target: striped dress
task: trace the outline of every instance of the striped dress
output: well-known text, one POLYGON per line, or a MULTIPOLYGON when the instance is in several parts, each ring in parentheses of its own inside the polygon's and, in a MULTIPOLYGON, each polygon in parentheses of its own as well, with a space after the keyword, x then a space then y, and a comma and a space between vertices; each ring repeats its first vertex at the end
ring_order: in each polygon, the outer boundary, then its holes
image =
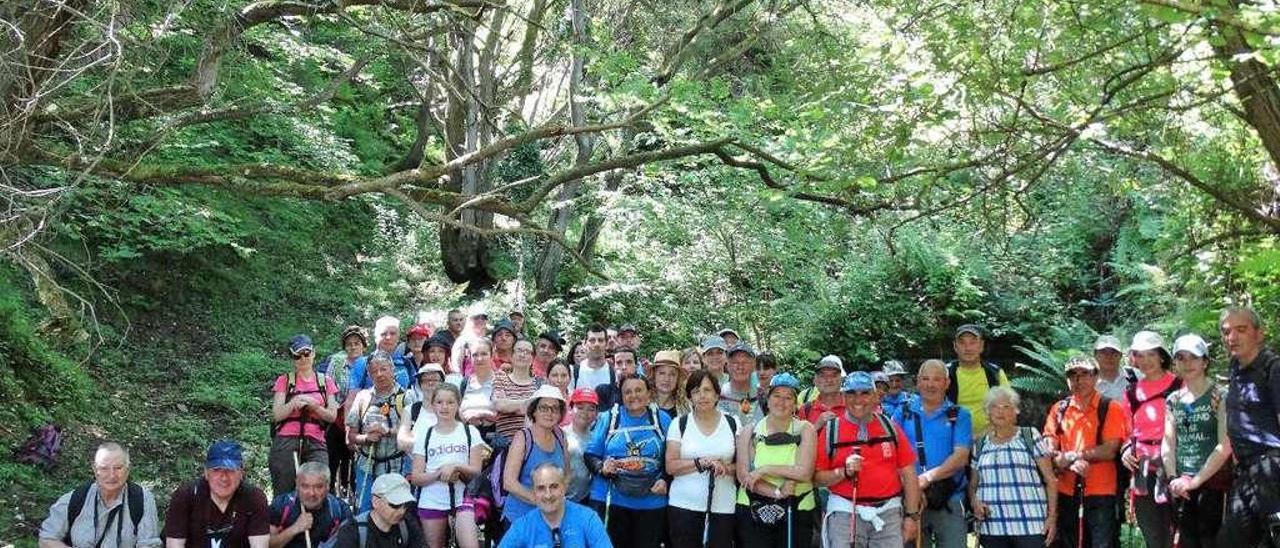
POLYGON ((980 453, 974 455, 972 465, 979 475, 977 496, 988 508, 988 516, 980 525, 980 534, 984 536, 1022 536, 1042 534, 1047 512, 1047 502, 1043 480, 1034 459, 1046 456, 1040 434, 1035 432, 1035 447, 1028 448, 1020 432, 1007 442, 997 443, 993 441, 991 434, 987 434, 980 453))

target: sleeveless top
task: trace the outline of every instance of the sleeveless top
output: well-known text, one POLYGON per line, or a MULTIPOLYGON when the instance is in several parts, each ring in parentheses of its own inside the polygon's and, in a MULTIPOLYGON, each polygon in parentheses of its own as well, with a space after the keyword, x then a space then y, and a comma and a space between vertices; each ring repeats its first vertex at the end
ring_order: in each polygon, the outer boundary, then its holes
MULTIPOLYGON (((799 444, 775 445, 765 445, 764 438, 771 433, 767 431, 767 419, 762 419, 756 423, 753 432, 754 458, 751 469, 771 465, 780 465, 787 466, 794 465, 798 456, 799 444)), ((812 510, 815 506, 812 483, 796 483, 794 493, 802 497, 796 509, 801 510, 812 510)), ((803 422, 799 419, 792 419, 788 432, 799 437, 803 422)), ((744 486, 738 488, 737 504, 745 506, 749 504, 748 495, 744 486)), ((781 486, 785 480, 772 477, 766 477, 765 481, 776 486, 781 486)))
MULTIPOLYGON (((553 447, 551 451, 546 451, 531 439, 526 438, 528 442, 524 463, 520 470, 519 477, 519 483, 532 489, 532 472, 538 467, 545 463, 550 462, 559 467, 564 468, 564 448, 558 438, 553 434, 553 447)), ((503 519, 514 522, 528 512, 537 507, 522 500, 517 497, 508 495, 505 499, 502 514, 503 519)), ((533 433, 530 428, 526 433, 533 433)))
POLYGON ((1188 391, 1185 387, 1169 395, 1167 400, 1168 412, 1172 413, 1177 441, 1175 458, 1177 473, 1181 475, 1193 475, 1201 469, 1218 443, 1218 419, 1217 408, 1220 404, 1219 386, 1211 385, 1207 391, 1189 403, 1185 403, 1181 396, 1188 391))

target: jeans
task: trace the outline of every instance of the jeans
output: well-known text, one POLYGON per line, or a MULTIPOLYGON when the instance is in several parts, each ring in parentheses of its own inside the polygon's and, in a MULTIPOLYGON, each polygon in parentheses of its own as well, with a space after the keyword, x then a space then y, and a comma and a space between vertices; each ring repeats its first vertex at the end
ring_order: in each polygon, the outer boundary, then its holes
POLYGON ((1228 497, 1224 519, 1218 535, 1217 546, 1237 548, 1252 548, 1258 546, 1265 546, 1269 539, 1267 527, 1268 516, 1280 510, 1280 450, 1271 450, 1255 457, 1240 459, 1235 471, 1235 477, 1228 497))
POLYGON ((1078 506, 1076 497, 1072 495, 1064 495, 1060 493, 1058 497, 1058 534, 1063 546, 1070 548, 1081 546, 1088 548, 1117 548, 1116 543, 1118 524, 1115 512, 1116 497, 1112 495, 1100 496, 1086 496, 1084 504, 1084 543, 1078 543, 1078 525, 1077 516, 1078 506))
POLYGON ((930 548, 965 548, 967 544, 967 524, 965 518, 965 509, 958 498, 954 498, 949 501, 945 509, 937 510, 924 510, 922 517, 920 534, 923 535, 921 545, 930 548))

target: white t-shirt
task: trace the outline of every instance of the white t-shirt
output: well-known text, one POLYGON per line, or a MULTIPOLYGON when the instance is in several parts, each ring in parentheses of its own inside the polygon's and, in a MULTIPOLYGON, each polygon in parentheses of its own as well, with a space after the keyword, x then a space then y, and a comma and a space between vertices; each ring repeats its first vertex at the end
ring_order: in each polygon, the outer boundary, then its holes
POLYGON ((593 369, 588 366, 585 360, 579 366, 579 370, 577 382, 572 384, 570 388, 571 392, 581 387, 593 389, 600 385, 608 385, 610 382, 610 371, 612 366, 606 361, 603 366, 598 369, 593 369))
POLYGON ((438 423, 438 417, 432 408, 428 405, 424 403, 418 416, 413 425, 413 431, 415 443, 415 452, 417 446, 420 445, 417 441, 423 439, 425 432, 428 428, 433 427, 438 423))
MULTIPOLYGON (((734 455, 735 441, 727 419, 721 412, 718 426, 711 436, 705 436, 698 427, 694 417, 689 415, 686 430, 680 435, 679 419, 671 420, 667 440, 680 442, 680 458, 688 459, 705 457, 720 460, 731 461, 734 455)), ((669 505, 690 511, 705 512, 707 500, 708 472, 701 473, 695 472, 673 477, 669 492, 669 505)), ((712 503, 712 512, 718 514, 733 514, 735 510, 736 490, 734 475, 730 474, 716 479, 712 503)))
MULTIPOLYGON (((426 441, 426 427, 418 435, 415 423, 415 442, 413 454, 425 456, 425 468, 428 473, 436 471, 446 464, 468 464, 470 451, 484 444, 483 438, 474 426, 466 425, 471 431, 471 444, 468 448, 466 433, 459 426, 463 423, 455 423, 454 431, 447 433, 441 432, 438 428, 432 431, 428 446, 423 446, 426 441)), ((448 510, 450 499, 449 492, 444 482, 437 481, 426 485, 422 488, 419 499, 419 508, 439 510, 448 510)), ((460 480, 452 483, 455 504, 462 504, 465 482, 460 480)))

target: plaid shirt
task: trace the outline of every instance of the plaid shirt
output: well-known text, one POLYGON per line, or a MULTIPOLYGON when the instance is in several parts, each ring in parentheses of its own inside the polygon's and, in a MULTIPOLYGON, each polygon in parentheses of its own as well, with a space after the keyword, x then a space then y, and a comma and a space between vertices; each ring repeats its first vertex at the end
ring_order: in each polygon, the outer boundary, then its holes
POLYGON ((988 517, 981 523, 981 536, 1021 536, 1042 534, 1047 512, 1047 501, 1043 481, 1034 459, 1046 456, 1040 434, 1035 433, 1036 447, 1028 449, 1020 432, 1009 441, 1002 443, 993 443, 989 434, 980 454, 976 454, 973 459, 973 466, 980 476, 977 496, 989 509, 988 517))

